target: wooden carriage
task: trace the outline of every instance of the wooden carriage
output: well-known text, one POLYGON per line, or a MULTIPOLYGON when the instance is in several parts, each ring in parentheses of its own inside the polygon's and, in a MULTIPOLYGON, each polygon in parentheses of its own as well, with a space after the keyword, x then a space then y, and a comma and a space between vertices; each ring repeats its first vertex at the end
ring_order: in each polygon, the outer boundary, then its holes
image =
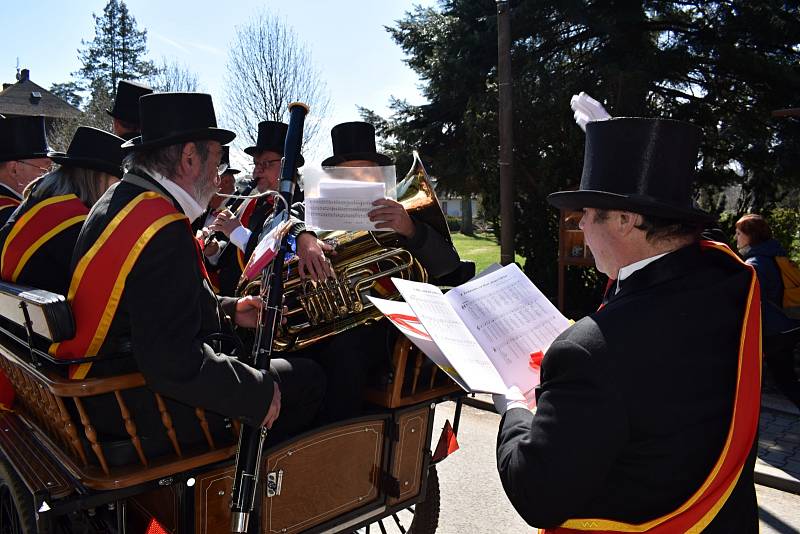
MULTIPOLYGON (((12 410, 0 411, 0 502, 0 532, 49 532, 220 533, 230 531, 229 505, 239 424, 231 421, 229 433, 212 433, 203 409, 195 409, 196 424, 206 439, 191 446, 184 445, 173 424, 167 401, 152 391, 152 406, 161 422, 167 449, 153 454, 143 442, 136 424, 141 415, 126 405, 125 391, 146 386, 143 376, 137 373, 76 381, 66 378, 65 366, 76 362, 56 362, 46 353, 49 344, 73 337, 74 327, 70 308, 61 295, 0 282, 0 367, 17 393, 12 410), (113 401, 128 437, 110 440, 98 432, 85 403, 100 395, 113 401)), ((451 399, 457 400, 456 430, 461 397, 460 390, 402 338, 393 351, 393 380, 383 389, 373 387, 364 395, 375 408, 363 416, 307 432, 266 450, 259 488, 258 521, 251 521, 252 533, 349 532, 366 525, 389 518, 400 524, 399 512, 410 508, 413 533, 434 532, 438 516, 438 482, 430 451, 436 402, 451 399)))

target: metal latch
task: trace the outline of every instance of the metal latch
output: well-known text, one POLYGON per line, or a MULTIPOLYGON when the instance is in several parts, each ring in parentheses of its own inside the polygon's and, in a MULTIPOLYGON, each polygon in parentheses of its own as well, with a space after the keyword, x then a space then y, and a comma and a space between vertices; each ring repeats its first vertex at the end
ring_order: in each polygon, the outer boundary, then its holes
POLYGON ((267 497, 270 498, 280 495, 281 491, 283 475, 283 470, 280 470, 276 472, 271 472, 267 473, 266 483, 266 487, 267 497))

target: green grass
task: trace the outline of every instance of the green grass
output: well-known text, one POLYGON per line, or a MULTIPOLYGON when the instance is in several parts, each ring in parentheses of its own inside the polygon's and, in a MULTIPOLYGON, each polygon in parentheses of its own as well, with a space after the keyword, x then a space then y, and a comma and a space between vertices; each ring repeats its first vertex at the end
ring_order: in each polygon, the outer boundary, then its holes
MULTIPOLYGON (((489 234, 476 234, 475 238, 455 232, 451 234, 455 246, 462 260, 470 260, 476 263, 476 273, 479 273, 491 264, 500 262, 500 245, 496 241, 493 235, 489 234)), ((516 254, 516 261, 521 267, 524 263, 524 259, 520 256, 516 254)))

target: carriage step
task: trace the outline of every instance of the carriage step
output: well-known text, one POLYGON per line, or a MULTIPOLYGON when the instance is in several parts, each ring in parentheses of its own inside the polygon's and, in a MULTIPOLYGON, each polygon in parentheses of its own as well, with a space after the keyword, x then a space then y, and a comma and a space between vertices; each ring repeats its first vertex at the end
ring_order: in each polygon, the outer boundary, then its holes
POLYGON ((14 413, 3 411, 0 415, 0 450, 7 460, 16 471, 26 486, 33 495, 58 499, 68 496, 74 492, 73 486, 56 462, 45 452, 43 448, 33 436, 32 430, 14 413))

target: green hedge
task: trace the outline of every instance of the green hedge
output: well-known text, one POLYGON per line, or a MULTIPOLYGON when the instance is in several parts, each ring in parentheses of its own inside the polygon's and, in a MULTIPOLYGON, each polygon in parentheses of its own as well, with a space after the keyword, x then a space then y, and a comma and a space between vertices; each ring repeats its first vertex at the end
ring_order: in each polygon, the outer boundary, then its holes
POLYGON ((460 217, 453 216, 447 215, 446 219, 448 227, 451 232, 456 232, 460 231, 461 227, 461 221, 460 217))

